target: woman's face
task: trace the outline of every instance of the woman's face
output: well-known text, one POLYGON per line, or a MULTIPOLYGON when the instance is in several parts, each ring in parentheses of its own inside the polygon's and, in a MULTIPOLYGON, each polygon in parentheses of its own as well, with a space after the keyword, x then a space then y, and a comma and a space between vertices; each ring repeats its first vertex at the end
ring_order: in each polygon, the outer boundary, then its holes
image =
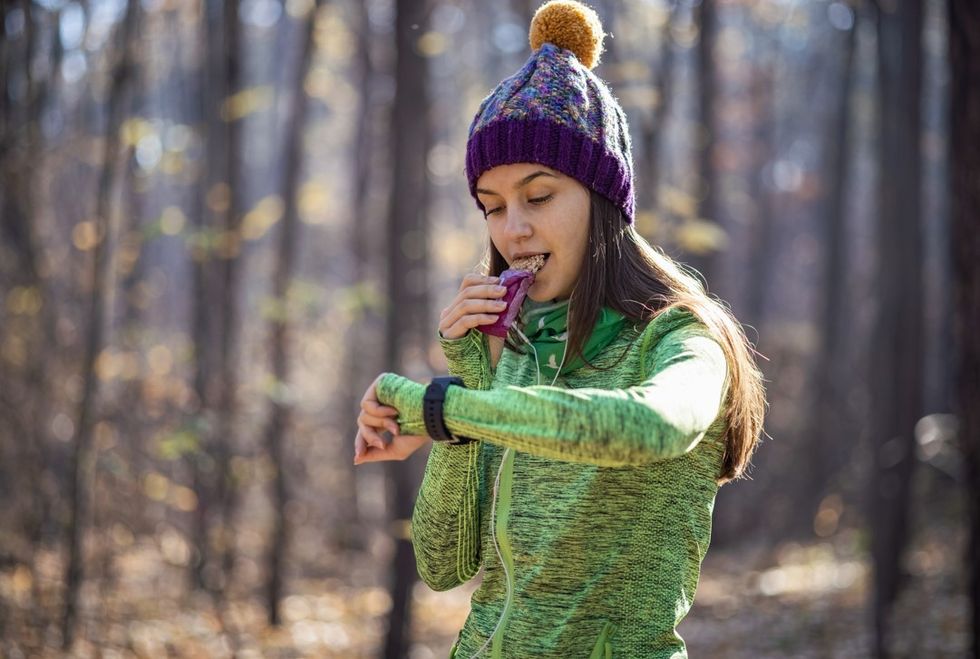
POLYGON ((568 299, 579 276, 587 245, 590 207, 590 195, 588 189, 576 180, 548 167, 530 162, 497 166, 483 173, 477 181, 477 194, 486 211, 486 219, 491 240, 496 248, 510 265, 517 257, 535 254, 549 254, 544 267, 536 274, 534 283, 528 291, 528 297, 537 302, 568 299))

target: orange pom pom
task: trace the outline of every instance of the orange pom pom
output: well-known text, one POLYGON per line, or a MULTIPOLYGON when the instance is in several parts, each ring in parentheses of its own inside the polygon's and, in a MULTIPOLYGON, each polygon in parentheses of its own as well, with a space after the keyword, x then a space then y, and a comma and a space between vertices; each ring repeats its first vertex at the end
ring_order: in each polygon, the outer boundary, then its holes
POLYGON ((592 69, 598 64, 605 35, 600 21, 594 10, 581 3, 571 0, 553 0, 541 6, 535 14, 531 22, 529 37, 532 50, 537 50, 543 43, 548 42, 573 52, 585 68, 592 69))

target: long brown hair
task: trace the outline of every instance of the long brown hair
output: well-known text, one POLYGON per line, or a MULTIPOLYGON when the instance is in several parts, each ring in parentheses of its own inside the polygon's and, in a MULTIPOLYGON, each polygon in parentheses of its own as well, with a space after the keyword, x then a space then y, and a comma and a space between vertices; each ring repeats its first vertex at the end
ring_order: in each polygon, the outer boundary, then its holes
MULTIPOLYGON (((617 207, 604 197, 590 190, 591 201, 588 243, 579 278, 571 294, 574 304, 569 306, 568 356, 576 355, 588 364, 582 352, 602 306, 607 306, 623 314, 636 324, 644 326, 665 310, 674 307, 684 307, 704 323, 723 348, 729 367, 729 387, 725 403, 727 426, 722 470, 717 479, 719 485, 744 476, 762 429, 766 403, 763 376, 753 357, 754 349, 747 339, 741 325, 721 301, 709 296, 698 278, 640 235, 617 207)), ((489 245, 482 264, 484 272, 497 277, 510 266, 489 240, 489 245)), ((508 349, 524 353, 513 328, 505 341, 508 349)))

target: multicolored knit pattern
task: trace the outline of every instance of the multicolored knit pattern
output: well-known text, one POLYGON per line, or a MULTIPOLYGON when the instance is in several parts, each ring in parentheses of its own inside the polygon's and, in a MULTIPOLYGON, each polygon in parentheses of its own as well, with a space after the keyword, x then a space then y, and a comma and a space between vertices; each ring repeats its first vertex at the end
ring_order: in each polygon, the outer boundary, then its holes
POLYGON ((550 43, 543 43, 517 73, 501 82, 482 102, 471 124, 467 146, 466 169, 470 190, 480 209, 485 211, 476 194, 477 181, 484 172, 498 165, 526 162, 539 163, 575 178, 587 187, 606 197, 622 210, 628 222, 632 223, 635 211, 635 201, 630 137, 626 115, 603 81, 581 63, 574 53, 550 43))

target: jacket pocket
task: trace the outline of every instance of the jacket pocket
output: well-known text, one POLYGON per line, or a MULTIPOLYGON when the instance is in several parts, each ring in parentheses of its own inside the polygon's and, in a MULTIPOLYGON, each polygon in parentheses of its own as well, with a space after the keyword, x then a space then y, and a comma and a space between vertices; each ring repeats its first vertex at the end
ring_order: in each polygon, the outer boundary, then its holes
POLYGON ((588 659, 611 659, 613 656, 611 640, 617 628, 614 623, 607 621, 604 625, 588 659))

